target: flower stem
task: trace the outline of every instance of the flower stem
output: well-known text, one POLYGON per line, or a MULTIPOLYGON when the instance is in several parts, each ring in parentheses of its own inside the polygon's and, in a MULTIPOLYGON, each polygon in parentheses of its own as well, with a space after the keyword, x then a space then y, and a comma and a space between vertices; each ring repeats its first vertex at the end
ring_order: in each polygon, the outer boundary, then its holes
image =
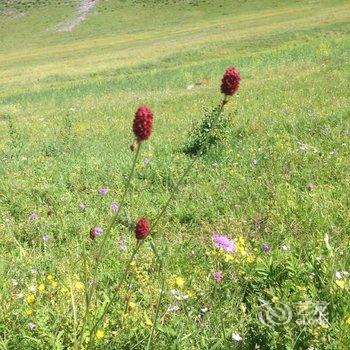
POLYGON ((146 350, 148 350, 150 349, 154 331, 156 326, 159 313, 160 309, 161 301, 164 293, 165 281, 165 275, 163 275, 161 289, 158 301, 157 306, 156 312, 153 320, 152 325, 151 331, 149 336, 147 345, 146 350))
POLYGON ((96 271, 100 261, 101 256, 103 252, 103 249, 106 243, 110 233, 116 221, 119 216, 119 214, 124 206, 125 200, 126 200, 126 196, 130 187, 132 178, 134 173, 137 161, 141 146, 141 142, 140 141, 137 145, 136 151, 131 170, 128 177, 124 190, 121 201, 119 206, 119 210, 115 213, 111 220, 109 225, 106 230, 104 236, 103 234, 103 239, 98 252, 96 260, 95 271, 96 271))
POLYGON ((95 331, 100 323, 104 318, 110 307, 117 297, 122 285, 127 277, 130 269, 131 264, 140 246, 141 242, 142 241, 138 241, 126 265, 120 281, 115 289, 112 297, 105 307, 101 315, 90 330, 89 343, 88 349, 90 349, 93 344, 93 335, 95 331))
MULTIPOLYGON (((90 289, 86 289, 86 308, 80 335, 82 337, 81 342, 83 342, 84 329, 89 320, 90 312, 89 312, 91 301, 95 290, 96 284, 95 280, 97 275, 99 265, 101 264, 101 260, 103 252, 111 231, 115 223, 118 218, 121 211, 124 206, 125 202, 131 183, 134 173, 141 146, 141 142, 138 142, 135 154, 130 172, 125 185, 121 200, 119 205, 119 209, 113 216, 104 234, 96 256, 96 261, 93 272, 92 277, 92 284, 90 289)), ((87 280, 85 285, 88 285, 87 280)))

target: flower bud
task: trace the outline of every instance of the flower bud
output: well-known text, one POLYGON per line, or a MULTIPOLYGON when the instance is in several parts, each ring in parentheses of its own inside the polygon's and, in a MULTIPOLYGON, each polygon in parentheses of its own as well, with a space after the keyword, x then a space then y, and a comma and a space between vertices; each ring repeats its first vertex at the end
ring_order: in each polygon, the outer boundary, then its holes
POLYGON ((153 114, 151 110, 146 106, 143 106, 139 107, 135 114, 135 117, 133 123, 133 131, 138 141, 143 141, 148 139, 152 131, 153 121, 153 114))
POLYGON ((148 234, 150 229, 150 225, 149 221, 145 218, 140 218, 136 224, 135 231, 135 233, 136 239, 141 240, 147 237, 148 234))
POLYGON ((228 67, 226 70, 222 79, 221 90, 222 93, 228 96, 230 96, 234 94, 237 90, 239 86, 240 80, 240 76, 238 71, 237 68, 233 67, 228 67))

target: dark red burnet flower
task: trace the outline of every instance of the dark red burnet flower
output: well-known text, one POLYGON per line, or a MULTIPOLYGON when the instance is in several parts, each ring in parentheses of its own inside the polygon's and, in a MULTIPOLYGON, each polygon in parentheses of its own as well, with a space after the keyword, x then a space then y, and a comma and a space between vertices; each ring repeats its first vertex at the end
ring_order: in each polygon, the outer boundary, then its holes
POLYGON ((136 224, 135 231, 135 235, 138 240, 141 240, 147 237, 148 234, 150 229, 150 225, 149 221, 145 218, 140 218, 136 224))
POLYGON ((148 139, 152 131, 153 121, 153 114, 149 107, 145 106, 140 106, 137 110, 135 114, 135 117, 133 123, 133 131, 138 141, 143 141, 148 139))
POLYGON ((228 96, 230 96, 234 94, 237 90, 239 86, 240 81, 240 77, 238 69, 234 67, 228 67, 225 72, 222 79, 221 90, 222 93, 228 96))

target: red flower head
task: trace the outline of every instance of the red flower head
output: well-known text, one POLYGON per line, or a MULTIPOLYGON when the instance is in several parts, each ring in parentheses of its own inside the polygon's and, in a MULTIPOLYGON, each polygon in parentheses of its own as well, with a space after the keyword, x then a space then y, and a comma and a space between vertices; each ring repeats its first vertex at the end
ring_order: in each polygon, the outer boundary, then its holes
POLYGON ((153 119, 153 114, 151 110, 146 106, 143 106, 139 107, 135 114, 135 117, 133 123, 133 131, 138 141, 142 141, 148 139, 152 131, 153 119))
POLYGON ((135 229, 135 234, 137 239, 140 240, 145 239, 148 234, 150 229, 150 225, 149 221, 145 218, 140 218, 137 223, 135 229))
POLYGON ((226 95, 233 95, 237 90, 239 86, 240 80, 240 76, 238 71, 237 68, 233 67, 228 67, 226 70, 224 75, 222 79, 221 90, 222 93, 226 95))

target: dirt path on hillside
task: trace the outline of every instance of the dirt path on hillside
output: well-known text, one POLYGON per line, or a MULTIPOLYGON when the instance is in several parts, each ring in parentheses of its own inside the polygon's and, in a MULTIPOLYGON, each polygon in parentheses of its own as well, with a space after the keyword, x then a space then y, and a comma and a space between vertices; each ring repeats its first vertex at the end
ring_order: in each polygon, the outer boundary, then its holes
POLYGON ((88 13, 93 7, 97 2, 99 0, 82 0, 82 1, 77 11, 76 17, 74 19, 70 20, 60 23, 57 27, 57 31, 60 32, 67 32, 71 31, 79 24, 83 21, 85 20, 86 16, 88 13))

